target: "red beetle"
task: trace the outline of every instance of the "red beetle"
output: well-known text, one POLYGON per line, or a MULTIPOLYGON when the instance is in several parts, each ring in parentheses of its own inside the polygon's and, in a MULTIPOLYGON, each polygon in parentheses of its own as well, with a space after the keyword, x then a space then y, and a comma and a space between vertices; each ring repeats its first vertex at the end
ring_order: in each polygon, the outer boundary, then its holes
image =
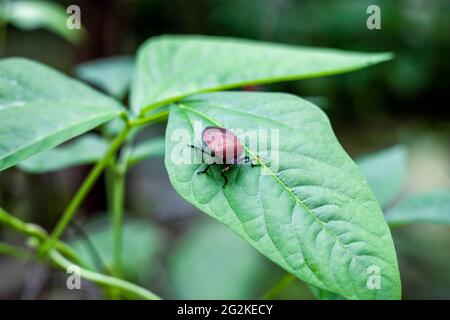
POLYGON ((242 164, 250 164, 252 167, 260 165, 252 163, 249 157, 244 155, 244 147, 235 134, 229 130, 224 128, 213 126, 208 126, 202 132, 202 141, 203 145, 201 148, 190 144, 189 146, 202 152, 202 154, 207 154, 214 159, 213 163, 208 163, 206 167, 202 170, 197 172, 197 174, 207 173, 208 169, 213 165, 223 165, 223 166, 220 172, 225 181, 223 187, 227 186, 228 180, 224 173, 228 171, 232 167, 242 164))

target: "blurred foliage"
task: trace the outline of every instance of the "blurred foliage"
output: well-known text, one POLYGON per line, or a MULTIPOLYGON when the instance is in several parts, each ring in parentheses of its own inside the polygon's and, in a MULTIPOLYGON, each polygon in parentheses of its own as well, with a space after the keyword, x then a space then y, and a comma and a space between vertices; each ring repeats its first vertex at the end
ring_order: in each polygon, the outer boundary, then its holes
MULTIPOLYGON (((122 253, 123 275, 125 279, 144 285, 148 283, 151 273, 155 271, 158 256, 161 252, 164 240, 163 233, 145 220, 133 219, 128 218, 124 221, 123 230, 122 253)), ((83 232, 78 234, 70 243, 74 248, 93 270, 98 270, 103 272, 110 273, 113 260, 113 232, 106 217, 97 217, 97 218, 82 225, 83 232)))
POLYGON ((22 170, 29 173, 43 173, 61 170, 75 165, 90 164, 100 160, 103 155, 106 151, 109 143, 99 135, 89 133, 77 139, 71 143, 39 153, 19 163, 18 167, 22 170))
POLYGON ((397 145, 388 149, 358 159, 357 162, 368 182, 372 190, 382 207, 385 207, 391 203, 398 195, 404 185, 406 178, 406 148, 401 145, 397 145))
POLYGON ((55 33, 70 42, 74 44, 80 43, 83 37, 83 32, 76 30, 72 30, 66 27, 67 14, 66 13, 66 8, 60 4, 48 1, 31 1, 27 0, 9 1, 8 0, 0 2, 0 18, 20 29, 28 31, 43 28, 55 33))
POLYGON ((107 93, 119 99, 123 99, 128 92, 131 80, 133 75, 134 61, 133 57, 129 56, 117 56, 113 57, 100 59, 83 63, 76 66, 75 71, 75 75, 82 80, 83 80, 96 86, 107 93))
MULTIPOLYGON (((397 199, 436 189, 447 190, 450 185, 450 110, 447 106, 450 69, 450 4, 448 0, 351 0, 329 1, 297 0, 202 0, 198 1, 166 0, 95 1, 79 0, 83 25, 88 36, 74 48, 51 27, 52 23, 41 22, 39 28, 48 26, 51 33, 40 29, 26 33, 19 24, 0 25, 0 52, 7 56, 26 56, 71 73, 77 64, 95 59, 134 54, 137 47, 149 37, 166 33, 222 35, 302 45, 377 52, 390 51, 397 57, 393 61, 362 72, 319 79, 284 83, 251 89, 289 92, 303 96, 319 97, 326 102, 326 109, 338 137, 346 150, 355 157, 400 144, 405 147, 389 149, 383 152, 388 158, 376 163, 363 161, 362 167, 370 166, 374 171, 368 178, 392 177, 391 187, 378 189, 372 182, 372 188, 384 206, 395 208, 397 199), (371 4, 380 5, 382 17, 382 30, 366 29, 366 7, 371 4), (393 178, 403 179, 405 174, 399 162, 406 166, 406 183, 402 184, 393 178)), ((191 218, 200 214, 181 200, 170 187, 160 159, 144 160, 134 168, 128 183, 127 206, 142 216, 125 230, 127 277, 152 287, 157 286, 170 297, 244 297, 259 298, 283 277, 283 273, 225 227, 205 217, 191 218), (163 256, 164 267, 151 265, 158 253, 163 256), (169 235, 163 240, 156 235, 162 232, 169 235)), ((450 298, 450 257, 448 253, 450 242, 450 227, 441 225, 417 224, 394 229, 393 236, 398 253, 405 299, 450 298)), ((82 166, 38 176, 30 176, 14 169, 0 173, 0 202, 22 217, 51 228, 86 171, 82 166)), ((97 76, 101 66, 95 70, 77 74, 94 85, 122 99, 130 75, 122 68, 106 77, 97 76), (110 82, 117 75, 121 81, 110 82)), ((1 286, 9 299, 20 296, 24 267, 12 264, 9 258, 0 257, 1 273, 17 275, 2 279, 1 286)), ((110 242, 105 222, 83 225, 108 267, 110 259, 110 242)), ((107 207, 101 182, 78 214, 88 220, 96 218, 97 212, 107 207)), ((283 288, 277 297, 289 299, 313 298, 308 286, 297 280, 283 288)), ((141 142, 164 132, 162 127, 140 133, 141 142)), ((6 230, 0 230, 2 237, 15 240, 6 230)), ((65 7, 73 1, 52 1, 65 7)), ((92 257, 82 246, 87 259, 92 257)), ((114 126, 108 126, 106 130, 115 131, 114 126)))
POLYGON ((437 191, 420 194, 416 194, 404 199, 387 211, 386 216, 387 221, 393 226, 410 224, 411 223, 432 223, 450 225, 450 189, 448 190, 437 191))
POLYGON ((176 298, 185 299, 255 299, 262 295, 264 281, 270 273, 270 269, 262 256, 230 230, 217 222, 207 219, 195 225, 179 240, 179 244, 173 254, 169 270, 172 288, 176 298))

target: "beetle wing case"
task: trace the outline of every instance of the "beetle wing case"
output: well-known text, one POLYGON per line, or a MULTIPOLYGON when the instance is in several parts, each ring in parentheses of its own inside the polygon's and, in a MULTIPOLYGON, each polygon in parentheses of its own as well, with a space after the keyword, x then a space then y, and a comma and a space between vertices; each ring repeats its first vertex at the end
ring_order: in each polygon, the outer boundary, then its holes
POLYGON ((204 129, 202 133, 202 140, 205 146, 214 153, 215 157, 220 161, 226 164, 232 164, 236 163, 243 153, 244 149, 242 144, 234 133, 227 129, 219 127, 209 126, 204 129))

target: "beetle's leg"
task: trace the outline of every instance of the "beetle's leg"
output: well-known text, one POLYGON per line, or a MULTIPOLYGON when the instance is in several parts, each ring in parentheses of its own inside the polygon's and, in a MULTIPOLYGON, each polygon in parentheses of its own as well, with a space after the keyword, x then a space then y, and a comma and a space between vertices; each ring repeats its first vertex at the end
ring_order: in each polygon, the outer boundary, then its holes
POLYGON ((261 163, 254 163, 250 162, 251 167, 260 167, 261 165, 261 163))
MULTIPOLYGON (((249 156, 246 156, 239 162, 245 164, 250 164, 251 167, 257 167, 262 165, 259 163, 253 163, 249 156)), ((257 158, 253 160, 256 160, 260 158, 257 157, 257 158)))
MULTIPOLYGON (((249 163, 251 167, 255 167, 260 166, 262 165, 259 163, 253 163, 251 159, 250 160, 249 156, 246 156, 244 159, 245 163, 249 163)), ((254 159, 256 160, 259 158, 254 159)))
POLYGON ((197 146, 190 144, 186 146, 190 147, 192 147, 190 148, 200 151, 203 155, 203 153, 207 153, 208 154, 203 147, 201 148, 197 146))
POLYGON ((225 188, 228 183, 228 179, 225 175, 225 171, 226 172, 229 170, 230 166, 226 165, 228 166, 223 167, 221 171, 220 170, 221 175, 224 179, 225 182, 224 183, 222 187, 223 188, 225 188))
POLYGON ((208 164, 205 168, 205 169, 198 171, 197 174, 198 175, 202 174, 207 173, 208 169, 212 166, 212 164, 208 164))

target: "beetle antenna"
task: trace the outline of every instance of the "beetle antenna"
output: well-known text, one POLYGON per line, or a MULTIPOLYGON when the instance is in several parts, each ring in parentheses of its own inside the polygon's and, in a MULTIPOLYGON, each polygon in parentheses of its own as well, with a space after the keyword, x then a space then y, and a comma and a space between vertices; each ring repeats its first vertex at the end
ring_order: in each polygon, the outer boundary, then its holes
POLYGON ((213 151, 209 152, 207 151, 203 148, 201 148, 197 146, 190 144, 188 144, 187 147, 191 147, 191 148, 199 151, 203 154, 206 154, 212 157, 216 156, 215 155, 213 151))

